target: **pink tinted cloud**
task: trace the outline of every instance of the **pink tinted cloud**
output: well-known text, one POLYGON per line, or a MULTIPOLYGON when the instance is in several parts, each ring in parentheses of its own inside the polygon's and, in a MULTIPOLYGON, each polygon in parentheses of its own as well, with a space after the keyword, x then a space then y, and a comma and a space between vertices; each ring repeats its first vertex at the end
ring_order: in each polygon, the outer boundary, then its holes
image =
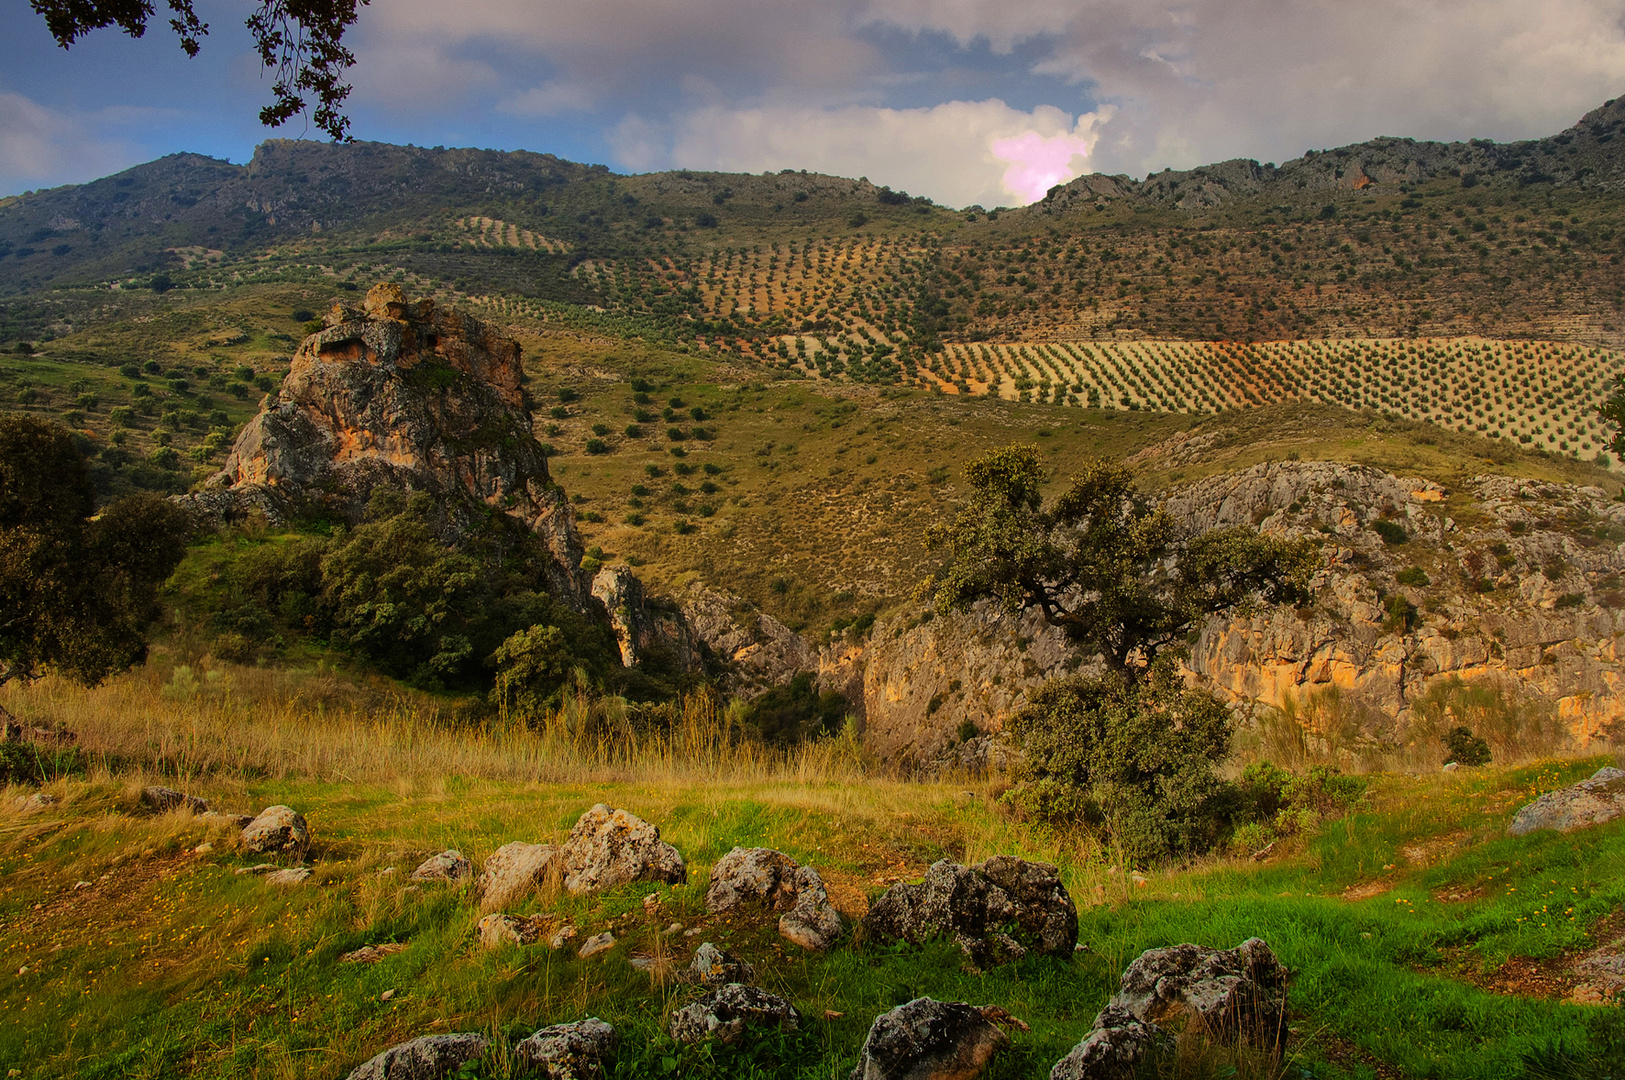
POLYGON ((1094 141, 1091 134, 1063 133, 1047 137, 1030 130, 1019 135, 994 141, 990 149, 996 158, 1009 164, 1002 177, 1002 186, 1024 204, 1040 200, 1051 187, 1068 182, 1082 171, 1080 160, 1088 157, 1094 141))

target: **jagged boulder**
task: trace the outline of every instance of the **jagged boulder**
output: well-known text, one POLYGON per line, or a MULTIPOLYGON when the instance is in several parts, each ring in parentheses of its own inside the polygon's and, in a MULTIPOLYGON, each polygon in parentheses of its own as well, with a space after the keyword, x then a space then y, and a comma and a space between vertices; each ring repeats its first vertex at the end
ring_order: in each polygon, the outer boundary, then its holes
POLYGON ((541 1028, 514 1047, 515 1056, 548 1080, 591 1080, 605 1075, 612 1069, 620 1037, 611 1025, 595 1016, 578 1021, 541 1028))
POLYGON ((446 850, 430 856, 414 869, 410 876, 410 880, 417 883, 438 883, 459 884, 474 876, 473 863, 456 850, 446 850))
POLYGON ((1055 955, 1069 955, 1076 943, 1078 926, 1075 906, 1053 866, 999 855, 971 868, 943 860, 932 865, 921 882, 895 884, 870 910, 863 920, 864 931, 881 939, 902 939, 914 942, 946 937, 956 942, 977 966, 1017 959, 1032 950, 1055 955))
POLYGON ((1596 825, 1613 819, 1625 812, 1625 771, 1610 767, 1603 767, 1586 780, 1566 788, 1546 793, 1517 811, 1508 827, 1509 835, 1519 836, 1542 829, 1551 829, 1566 833, 1596 825))
POLYGON ((522 946, 530 944, 538 938, 540 929, 534 920, 517 917, 502 913, 492 913, 482 917, 476 926, 481 944, 486 949, 495 950, 505 945, 522 946))
POLYGON ((1232 949, 1220 950, 1187 943, 1145 951, 1124 971, 1119 990, 1108 1002, 1144 1022, 1167 1026, 1175 1019, 1197 1024, 1214 1039, 1242 1037, 1259 1044, 1274 1045, 1285 1037, 1286 990, 1289 974, 1264 941, 1253 937, 1232 949))
POLYGON ((982 1008, 959 1002, 941 1002, 921 996, 876 1018, 860 1051, 859 1061, 849 1080, 972 1080, 983 1072, 996 1053, 1010 1044, 1009 1036, 985 1016, 982 1008))
POLYGON ((286 854, 301 858, 309 848, 311 834, 307 823, 302 815, 286 805, 274 805, 263 810, 243 828, 241 835, 242 846, 247 852, 255 854, 286 854))
POLYGON ((712 1038, 731 1044, 742 1040, 749 1029, 767 1027, 799 1029, 802 1020, 799 1012, 785 999, 754 987, 736 983, 726 985, 673 1013, 669 1025, 670 1034, 678 1043, 692 1043, 712 1038))
POLYGON ((755 970, 751 965, 709 942, 703 942, 696 950, 689 971, 689 978, 703 986, 718 987, 731 983, 751 983, 755 978, 755 970))
POLYGON ((1174 1046, 1172 1037, 1158 1025, 1141 1020, 1123 1007, 1110 1004, 1096 1016, 1091 1031, 1051 1069, 1050 1080, 1133 1080, 1146 1074, 1151 1063, 1171 1055, 1174 1046))
POLYGON ((476 1059, 490 1048, 490 1040, 482 1034, 468 1032, 425 1036, 391 1047, 359 1066, 349 1074, 348 1080, 438 1080, 453 1074, 466 1062, 476 1059))
POLYGON ((829 948, 839 936, 842 928, 840 916, 828 899, 827 889, 816 870, 798 863, 787 855, 772 849, 735 847, 713 867, 706 897, 707 910, 715 914, 749 902, 762 903, 784 912, 778 925, 781 935, 802 947, 817 951, 829 948))
POLYGON ((657 827, 626 811, 597 804, 579 818, 562 850, 566 871, 564 881, 566 889, 572 894, 599 891, 634 881, 687 882, 687 871, 683 859, 673 846, 662 841, 657 827))
POLYGON ((502 908, 519 899, 561 870, 560 849, 555 845, 515 841, 498 848, 485 862, 477 882, 477 888, 483 908, 488 911, 502 908))
POLYGON ((205 800, 162 786, 147 786, 142 792, 140 799, 142 807, 154 813, 164 813, 183 807, 198 815, 209 813, 211 807, 205 800))

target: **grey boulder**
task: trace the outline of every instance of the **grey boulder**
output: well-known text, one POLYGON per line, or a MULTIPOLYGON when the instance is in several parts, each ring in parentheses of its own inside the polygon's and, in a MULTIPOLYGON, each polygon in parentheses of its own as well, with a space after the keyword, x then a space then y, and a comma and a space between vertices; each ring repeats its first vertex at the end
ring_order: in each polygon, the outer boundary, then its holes
POLYGON ((864 1041, 856 1068, 850 1073, 850 1080, 970 1080, 983 1072, 996 1053, 1010 1044, 1009 1036, 987 1018, 979 1007, 960 1002, 940 1002, 922 996, 877 1017, 864 1041))
POLYGON ((1587 779, 1569 787, 1544 794, 1517 811, 1508 828, 1509 835, 1519 836, 1542 829, 1551 829, 1566 833, 1603 823, 1625 814, 1625 771, 1605 766, 1587 779))
POLYGON ((419 883, 443 882, 453 884, 457 884, 472 878, 474 872, 472 863, 457 850, 446 850, 430 856, 421 863, 410 875, 410 880, 419 883))
POLYGON ((439 1080, 454 1073, 464 1062, 477 1058, 489 1048, 489 1038, 477 1033, 453 1033, 421 1037, 389 1048, 356 1068, 349 1075, 348 1080, 439 1080))
POLYGON ((689 969, 689 977, 703 986, 717 987, 731 983, 749 983, 755 979, 755 971, 750 964, 719 948, 711 942, 704 942, 697 948, 689 969))
POLYGON ((827 890, 815 868, 798 864, 793 858, 773 849, 736 847, 713 866, 706 897, 707 912, 715 914, 749 903, 760 903, 784 912, 779 921, 779 932, 788 940, 807 949, 820 951, 831 947, 842 933, 841 917, 828 900, 827 890))
POLYGON ((673 1039, 680 1043, 693 1043, 712 1038, 731 1044, 739 1042, 750 1028, 771 1027, 799 1030, 801 1020, 799 1012, 785 999, 753 987, 735 983, 723 986, 705 997, 674 1012, 668 1028, 673 1039))
POLYGON ((566 889, 572 894, 600 891, 635 881, 655 881, 675 884, 687 882, 687 871, 683 859, 673 846, 662 841, 657 827, 626 811, 597 804, 580 817, 563 848, 566 889))
POLYGON ((311 838, 310 830, 303 816, 288 806, 276 805, 263 809, 241 832, 241 842, 246 851, 257 854, 271 854, 276 853, 303 856, 308 849, 311 838))
POLYGON ((164 813, 183 807, 198 815, 209 813, 210 807, 208 803, 200 798, 182 793, 173 789, 161 786, 149 786, 143 790, 140 800, 143 807, 154 813, 164 813))
POLYGON ((1286 990, 1289 974, 1264 941, 1254 937, 1232 949, 1220 950, 1187 943, 1146 951, 1125 969, 1118 992, 1109 1003, 1141 1021, 1167 1027, 1173 1021, 1198 1024, 1211 1038, 1228 1040, 1240 1037, 1264 1045, 1277 1045, 1286 1033, 1286 990))
POLYGON ((533 943, 539 936, 539 927, 531 920, 500 913, 492 913, 481 918, 477 927, 481 944, 484 948, 493 950, 506 945, 523 946, 533 943))
POLYGON ((1092 1030, 1064 1057, 1051 1069, 1050 1080, 1132 1080, 1146 1073, 1153 1063, 1171 1055, 1174 1045, 1172 1037, 1158 1025, 1141 1020, 1120 1006, 1108 1004, 1095 1018, 1092 1030))
POLYGON ((613 1064, 619 1041, 619 1035, 610 1024, 596 1017, 590 1017, 579 1021, 542 1028, 515 1046, 515 1055, 549 1080, 587 1080, 605 1075, 613 1064))
POLYGON ((504 845, 487 858, 477 882, 482 907, 488 911, 502 908, 519 899, 544 882, 558 866, 559 847, 549 844, 533 844, 515 841, 504 845))
POLYGON ((901 939, 917 943, 937 938, 953 939, 977 967, 1017 959, 1034 950, 1051 955, 1070 955, 1076 943, 1078 922, 1075 907, 1054 866, 999 855, 969 868, 944 860, 932 865, 921 882, 895 884, 870 910, 862 922, 866 932, 880 939, 901 939))

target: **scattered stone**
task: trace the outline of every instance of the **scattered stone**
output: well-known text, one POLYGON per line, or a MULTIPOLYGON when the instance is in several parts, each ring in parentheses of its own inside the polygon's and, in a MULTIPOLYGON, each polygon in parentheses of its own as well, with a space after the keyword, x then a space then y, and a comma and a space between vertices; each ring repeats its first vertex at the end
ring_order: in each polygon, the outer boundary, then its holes
POLYGON ((565 885, 570 894, 598 891, 635 881, 657 881, 675 884, 687 882, 686 865, 674 846, 662 841, 657 827, 626 811, 597 804, 580 817, 562 851, 566 868, 565 885))
POLYGON ((81 881, 77 881, 73 887, 75 891, 85 888, 92 887, 92 882, 82 880, 81 881))
POLYGON ((668 936, 684 930, 684 925, 680 922, 675 922, 666 928, 664 934, 668 936))
POLYGON ((748 1027, 774 1026, 799 1030, 801 1015, 788 1001, 760 989, 735 983, 726 985, 673 1013, 669 1025, 670 1034, 678 1043, 692 1043, 713 1037, 730 1044, 740 1041, 748 1027))
POLYGON ((184 807, 196 815, 206 814, 210 812, 209 804, 202 799, 162 786, 149 786, 144 789, 140 798, 141 805, 153 813, 165 813, 184 807))
POLYGON ((485 916, 477 923, 481 944, 488 949, 496 949, 506 944, 521 946, 530 944, 538 937, 539 930, 532 920, 519 918, 505 914, 493 913, 485 916))
POLYGON ((340 961, 346 963, 375 963, 389 956, 403 951, 408 947, 406 943, 400 942, 388 942, 377 945, 367 945, 341 955, 340 961))
POLYGON ((233 871, 237 876, 267 874, 275 871, 280 868, 275 864, 271 863, 263 863, 250 866, 237 868, 233 871))
POLYGON ((958 1002, 941 1002, 921 996, 876 1018, 862 1046, 857 1067, 850 1073, 850 1080, 969 1080, 980 1075, 997 1052, 1010 1044, 1010 1038, 975 1006, 958 1002))
POLYGON ((243 830, 241 835, 243 847, 251 853, 264 854, 282 853, 302 857, 309 846, 311 833, 303 816, 286 805, 274 805, 263 810, 243 830))
POLYGON ((1450 773, 1457 771, 1460 767, 1458 762, 1451 761, 1444 764, 1441 768, 1441 772, 1450 773))
POLYGON ((389 989, 380 994, 380 1001, 387 1001, 391 1000, 396 996, 397 992, 395 989, 389 989))
POLYGON ((18 813, 25 816, 40 812, 58 803, 56 796, 41 792, 37 792, 29 796, 17 799, 15 804, 18 813))
POLYGON ((839 937, 842 927, 840 916, 829 902, 826 888, 816 870, 799 864, 787 855, 772 849, 736 847, 713 866, 706 898, 707 911, 716 914, 749 902, 761 902, 785 912, 778 924, 781 935, 798 945, 815 951, 829 948, 839 937))
MULTIPOLYGON (((455 1073, 463 1063, 474 1059, 486 1052, 491 1041, 483 1034, 467 1032, 425 1036, 389 1048, 363 1064, 349 1074, 348 1080, 437 1080, 455 1073)), ((386 1001, 393 991, 384 994, 386 1001)))
POLYGON ((577 935, 577 929, 572 925, 565 925, 552 935, 549 942, 551 948, 556 949, 562 948, 577 935))
POLYGON ((719 948, 710 942, 704 942, 697 949, 689 969, 689 975, 696 982, 707 987, 717 987, 732 983, 749 983, 755 980, 755 969, 748 963, 719 948))
POLYGON ((1077 939, 1077 913, 1055 866, 998 855, 970 868, 944 860, 932 865, 921 883, 897 883, 876 903, 862 921, 867 931, 880 939, 899 938, 916 943, 944 936, 956 942, 977 967, 1018 959, 1033 949, 1052 955, 1071 954, 1077 939))
POLYGON ((307 867, 292 867, 294 868, 279 869, 265 875, 265 881, 269 884, 279 886, 289 886, 302 883, 312 876, 312 870, 307 867))
POLYGON ((515 1046, 515 1053, 518 1058, 536 1068, 549 1080, 585 1080, 606 1075, 613 1066, 619 1039, 618 1034, 610 1024, 594 1016, 579 1021, 542 1028, 515 1046))
POLYGON ((380 878, 394 876, 398 871, 396 867, 390 866, 391 867, 386 867, 378 871, 376 876, 380 878))
POLYGON ((1121 1006, 1108 1004, 1095 1018, 1092 1030, 1064 1057, 1052 1069, 1049 1080, 1132 1080, 1146 1074, 1151 1063, 1171 1055, 1175 1046, 1172 1037, 1158 1025, 1143 1021, 1121 1006))
POLYGON ((584 959, 602 952, 612 949, 617 942, 612 932, 606 931, 588 938, 577 951, 578 957, 584 959))
POLYGON ((443 882, 457 884, 472 878, 474 874, 473 864, 457 850, 447 850, 433 855, 423 861, 410 875, 410 880, 417 883, 443 882))
POLYGON ((1517 811, 1508 828, 1509 835, 1519 836, 1542 829, 1552 829, 1566 833, 1606 822, 1625 813, 1625 771, 1604 766, 1586 780, 1566 788, 1546 793, 1517 811))
POLYGON ((199 815, 200 820, 211 826, 222 826, 231 828, 240 832, 254 821, 254 816, 245 814, 231 814, 210 810, 199 815))
POLYGON ((701 928, 695 927, 697 928, 691 928, 683 931, 684 936, 689 938, 697 936, 702 932, 701 928))
POLYGON ((477 884, 482 906, 487 911, 503 908, 520 899, 546 880, 551 872, 559 872, 559 849, 556 845, 527 843, 517 841, 503 845, 486 860, 477 884))
POLYGON ((214 849, 214 844, 207 842, 202 842, 191 849, 194 855, 203 855, 211 853, 214 849))
POLYGON ((1263 1045, 1274 1045, 1285 1036, 1286 985, 1289 973, 1263 941, 1252 937, 1234 949, 1218 950, 1188 943, 1146 951, 1125 969, 1118 991, 1107 1004, 1119 1007, 1141 1021, 1166 1025, 1170 1018, 1187 1015, 1215 1038, 1233 1039, 1239 1036, 1263 1045))

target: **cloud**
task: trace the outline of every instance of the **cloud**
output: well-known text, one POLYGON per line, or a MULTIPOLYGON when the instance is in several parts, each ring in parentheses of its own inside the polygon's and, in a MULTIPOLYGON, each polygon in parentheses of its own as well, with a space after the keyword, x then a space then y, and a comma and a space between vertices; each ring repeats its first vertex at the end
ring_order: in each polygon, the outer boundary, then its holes
POLYGON ((1094 152, 1098 168, 1135 173, 1244 156, 1278 160, 1317 148, 1388 134, 1441 139, 1533 137, 1553 133, 1625 88, 1625 34, 1617 4, 1595 0, 1371 0, 1357 5, 1334 0, 1193 0, 1179 7, 1122 0, 1091 3, 1011 3, 988 0, 873 0, 866 19, 915 32, 945 33, 966 46, 981 39, 1006 50, 1027 39, 1048 42, 1048 53, 1030 67, 1032 75, 1059 78, 1092 102, 1118 105, 1094 152))
POLYGON ((141 148, 124 138, 104 135, 104 129, 118 130, 153 117, 153 111, 116 107, 90 112, 50 108, 20 94, 0 90, 0 192, 11 192, 87 181, 133 165, 146 157, 141 148))
POLYGON ((660 143, 661 128, 640 117, 623 125, 614 138, 619 162, 628 168, 686 167, 752 172, 793 167, 846 176, 859 176, 952 206, 1025 204, 1052 185, 1077 175, 1093 141, 1094 115, 1077 117, 1047 105, 1025 112, 994 99, 980 102, 952 101, 929 107, 900 109, 866 106, 827 108, 780 106, 740 109, 712 105, 681 114, 668 130, 669 150, 660 143))

